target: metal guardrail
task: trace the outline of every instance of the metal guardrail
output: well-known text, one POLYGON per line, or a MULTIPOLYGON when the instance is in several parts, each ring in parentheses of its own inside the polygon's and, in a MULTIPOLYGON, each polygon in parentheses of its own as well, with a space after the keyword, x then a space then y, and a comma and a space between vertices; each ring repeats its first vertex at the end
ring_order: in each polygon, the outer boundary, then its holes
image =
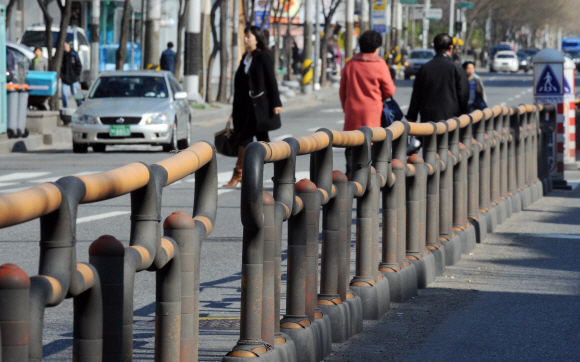
MULTIPOLYGON (((223 361, 255 357, 262 360, 291 361, 321 360, 331 352, 332 342, 342 342, 362 331, 362 319, 378 319, 388 310, 390 301, 402 302, 410 298, 458 260, 512 213, 517 212, 551 190, 547 164, 547 136, 555 128, 555 109, 551 106, 524 105, 510 108, 498 106, 441 122, 424 124, 397 122, 385 129, 364 127, 357 131, 341 132, 321 128, 316 134, 269 143, 252 143, 247 147, 243 168, 241 214, 243 237, 240 340, 223 361), (341 171, 333 171, 333 147, 353 147, 353 177, 349 181, 341 171), (285 315, 281 315, 281 253, 282 229, 286 221, 288 226, 287 293, 285 315), (296 157, 310 155, 310 179, 295 181, 296 157), (424 155, 405 156, 408 135, 423 137, 424 155), (354 278, 350 277, 353 202, 356 198, 356 254, 354 278), (264 163, 274 163, 273 194, 263 191, 264 163), (322 211, 322 253, 318 252, 321 207, 322 211), (379 218, 382 200, 382 230, 379 218)), ((199 315, 199 279, 201 243, 214 229, 217 203, 217 168, 214 146, 203 141, 155 165, 136 163, 99 174, 64 178, 16 193, 0 196, 0 228, 39 218, 41 225, 39 275, 30 277, 14 264, 0 266, 0 361, 41 361, 44 308, 60 304, 66 298, 74 298, 73 360, 78 361, 124 361, 132 359, 134 277, 137 272, 145 270, 157 272, 155 361, 197 360, 199 315), (78 205, 110 199, 131 193, 131 232, 129 248, 107 234, 91 243, 88 263, 77 263, 75 247, 76 219, 78 205), (195 172, 193 218, 182 211, 171 214, 164 222, 162 237, 160 211, 163 187, 195 172)))

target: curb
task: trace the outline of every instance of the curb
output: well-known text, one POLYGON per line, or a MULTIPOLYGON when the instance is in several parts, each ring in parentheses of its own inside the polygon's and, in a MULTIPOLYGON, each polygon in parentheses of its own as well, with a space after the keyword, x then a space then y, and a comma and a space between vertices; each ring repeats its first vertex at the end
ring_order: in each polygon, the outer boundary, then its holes
MULTIPOLYGON (((282 101, 283 105, 283 112, 295 109, 303 108, 307 106, 315 106, 331 100, 338 100, 338 89, 330 86, 321 90, 308 95, 297 95, 296 97, 288 98, 282 101)), ((214 125, 221 122, 225 123, 232 111, 232 104, 215 103, 211 109, 191 109, 192 121, 192 125, 207 127, 214 125)))
POLYGON ((21 138, 0 140, 0 155, 35 151, 45 151, 61 149, 68 149, 72 148, 72 131, 70 127, 58 127, 55 132, 46 134, 32 134, 25 138, 21 138))

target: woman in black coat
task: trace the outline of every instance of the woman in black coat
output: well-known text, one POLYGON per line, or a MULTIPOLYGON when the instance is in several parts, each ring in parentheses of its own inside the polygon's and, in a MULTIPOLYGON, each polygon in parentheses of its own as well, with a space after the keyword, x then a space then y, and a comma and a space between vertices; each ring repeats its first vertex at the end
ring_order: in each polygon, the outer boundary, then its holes
POLYGON ((240 142, 238 157, 232 178, 224 187, 235 187, 241 180, 241 176, 244 150, 247 145, 252 142, 254 137, 259 141, 269 142, 268 131, 274 130, 281 127, 280 114, 282 107, 272 62, 261 28, 252 26, 245 29, 244 41, 246 50, 235 75, 234 82, 233 123, 236 136, 240 142))

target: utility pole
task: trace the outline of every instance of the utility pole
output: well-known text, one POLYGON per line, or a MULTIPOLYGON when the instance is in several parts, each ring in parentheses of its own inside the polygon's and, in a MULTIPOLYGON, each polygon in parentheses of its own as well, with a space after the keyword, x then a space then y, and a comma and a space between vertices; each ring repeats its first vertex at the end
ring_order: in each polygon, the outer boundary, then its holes
POLYGON ((370 29, 369 14, 369 0, 362 0, 361 3, 361 22, 360 20, 361 33, 365 31, 370 29))
POLYGON ((144 58, 145 58, 145 68, 147 69, 151 66, 159 64, 159 57, 160 53, 159 44, 160 19, 161 9, 161 0, 147 0, 147 11, 146 30, 144 58))
POLYGON ((314 51, 315 55, 314 64, 314 90, 320 90, 320 78, 319 74, 320 68, 319 64, 321 51, 320 50, 320 17, 321 11, 320 6, 321 0, 314 0, 315 2, 315 49, 314 51))
MULTIPOLYGON (((429 21, 428 19, 425 15, 423 18, 423 28, 422 37, 423 35, 422 43, 422 47, 424 48, 428 48, 429 42, 430 44, 429 37, 429 21)), ((425 0, 424 10, 426 15, 430 8, 430 4, 431 0, 425 0)))
POLYGON ((304 34, 304 45, 302 57, 302 72, 301 70, 302 78, 301 82, 302 84, 302 94, 311 94, 312 90, 313 67, 312 62, 312 26, 313 12, 312 14, 313 7, 312 0, 305 0, 305 11, 304 34))
POLYGON ((409 5, 405 5, 405 9, 404 12, 405 14, 403 26, 404 38, 404 46, 406 49, 409 45, 408 40, 409 31, 408 27, 409 23, 409 5))
POLYGON ((232 45, 231 68, 231 86, 230 93, 232 98, 234 95, 234 84, 235 74, 237 70, 238 64, 238 54, 239 22, 240 13, 239 8, 239 0, 233 0, 233 11, 232 22, 233 26, 232 35, 232 45))
POLYGON ((345 17, 346 21, 345 44, 345 62, 352 58, 353 54, 353 39, 354 23, 354 19, 355 5, 354 0, 346 0, 346 5, 345 10, 346 12, 345 17))
POLYGON ((455 0, 450 0, 450 4, 449 23, 449 32, 448 32, 451 37, 455 36, 454 35, 455 20, 454 17, 455 0))
POLYGON ((100 51, 99 47, 100 39, 100 0, 92 0, 91 5, 90 33, 90 47, 91 51, 90 68, 90 83, 93 84, 96 80, 98 76, 99 72, 99 55, 100 51))
POLYGON ((184 84, 185 90, 188 94, 188 99, 195 102, 200 102, 199 87, 199 77, 201 61, 201 0, 190 0, 188 22, 186 26, 184 58, 184 84))

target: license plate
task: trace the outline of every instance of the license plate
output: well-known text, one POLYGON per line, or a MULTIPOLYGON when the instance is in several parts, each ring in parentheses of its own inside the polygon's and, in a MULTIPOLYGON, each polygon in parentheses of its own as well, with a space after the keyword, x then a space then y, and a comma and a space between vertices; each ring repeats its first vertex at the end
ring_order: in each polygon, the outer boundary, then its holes
POLYGON ((112 125, 111 127, 110 125, 110 130, 109 135, 112 137, 123 137, 130 136, 131 134, 130 126, 128 125, 112 125))

